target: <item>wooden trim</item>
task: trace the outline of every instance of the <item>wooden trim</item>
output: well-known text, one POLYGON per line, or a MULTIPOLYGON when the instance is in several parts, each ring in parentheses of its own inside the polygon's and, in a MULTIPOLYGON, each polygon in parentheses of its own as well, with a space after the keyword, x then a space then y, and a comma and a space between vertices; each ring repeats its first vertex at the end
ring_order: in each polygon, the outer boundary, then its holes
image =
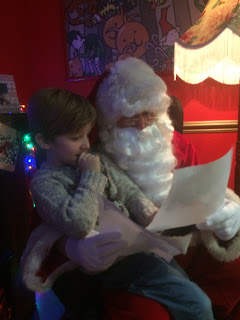
POLYGON ((237 132, 238 130, 238 120, 217 120, 212 121, 198 121, 184 122, 183 127, 183 133, 208 133, 229 132, 237 132))

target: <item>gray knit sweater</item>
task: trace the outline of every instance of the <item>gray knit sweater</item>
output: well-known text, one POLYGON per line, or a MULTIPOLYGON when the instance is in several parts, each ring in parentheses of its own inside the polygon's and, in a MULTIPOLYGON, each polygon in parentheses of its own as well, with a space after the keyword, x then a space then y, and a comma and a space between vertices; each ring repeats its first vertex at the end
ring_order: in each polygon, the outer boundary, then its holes
POLYGON ((43 221, 65 235, 80 238, 84 237, 93 229, 97 229, 98 217, 98 194, 102 195, 111 201, 123 211, 128 216, 134 221, 142 226, 146 226, 149 222, 149 218, 157 209, 154 204, 150 201, 119 167, 118 167, 105 155, 98 153, 101 161, 101 173, 88 170, 82 172, 78 169, 70 166, 60 167, 51 166, 44 162, 41 167, 35 174, 31 182, 30 189, 39 214, 43 221))

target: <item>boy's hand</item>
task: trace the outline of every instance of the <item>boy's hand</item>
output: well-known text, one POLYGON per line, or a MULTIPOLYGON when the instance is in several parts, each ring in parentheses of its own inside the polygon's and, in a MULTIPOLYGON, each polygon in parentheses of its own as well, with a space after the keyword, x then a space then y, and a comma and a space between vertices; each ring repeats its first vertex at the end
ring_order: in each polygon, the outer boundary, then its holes
POLYGON ((77 165, 81 171, 88 170, 96 171, 96 172, 100 173, 100 159, 98 155, 94 155, 89 153, 82 152, 79 156, 78 160, 77 161, 77 165))
POLYGON ((121 254, 122 249, 127 246, 127 242, 121 239, 121 232, 115 231, 108 232, 81 239, 67 238, 65 245, 65 252, 69 259, 77 264, 83 268, 87 272, 92 273, 96 273, 101 272, 109 268, 116 260, 121 254))

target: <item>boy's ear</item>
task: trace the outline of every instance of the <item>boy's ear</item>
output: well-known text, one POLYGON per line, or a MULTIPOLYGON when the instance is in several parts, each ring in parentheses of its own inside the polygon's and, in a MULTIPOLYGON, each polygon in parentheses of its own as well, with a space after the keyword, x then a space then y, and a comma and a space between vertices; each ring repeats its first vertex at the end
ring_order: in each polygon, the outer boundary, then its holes
POLYGON ((38 144, 41 148, 45 150, 49 150, 51 146, 50 147, 50 143, 46 142, 47 141, 43 138, 42 134, 39 133, 35 135, 35 139, 38 144))

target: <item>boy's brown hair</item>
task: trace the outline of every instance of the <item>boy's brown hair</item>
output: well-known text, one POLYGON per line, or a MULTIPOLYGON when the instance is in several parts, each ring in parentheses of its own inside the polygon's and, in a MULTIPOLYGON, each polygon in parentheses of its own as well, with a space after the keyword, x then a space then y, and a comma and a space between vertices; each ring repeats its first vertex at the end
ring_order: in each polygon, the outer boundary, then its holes
POLYGON ((28 105, 28 110, 27 110, 29 126, 31 131, 34 136, 39 133, 42 134, 43 139, 47 142, 53 141, 56 136, 67 134, 76 133, 90 123, 94 124, 96 120, 96 110, 87 99, 79 95, 64 89, 56 88, 45 88, 36 92, 31 98, 28 105))

